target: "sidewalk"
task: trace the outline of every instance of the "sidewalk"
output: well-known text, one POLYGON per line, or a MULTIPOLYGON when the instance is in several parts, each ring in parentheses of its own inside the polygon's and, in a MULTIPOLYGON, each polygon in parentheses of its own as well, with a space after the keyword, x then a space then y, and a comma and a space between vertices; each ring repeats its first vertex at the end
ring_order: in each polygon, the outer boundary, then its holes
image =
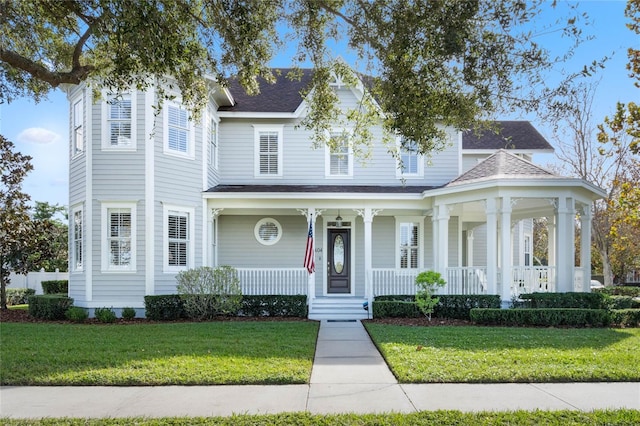
POLYGON ((316 414, 352 412, 357 413, 407 412, 444 409, 465 411, 540 410, 584 410, 620 408, 640 409, 640 383, 493 384, 398 384, 368 336, 360 322, 330 322, 322 321, 309 385, 259 386, 177 386, 153 387, 0 387, 0 416, 18 418, 63 417, 105 417, 228 416, 234 414, 258 414, 306 411, 316 414))

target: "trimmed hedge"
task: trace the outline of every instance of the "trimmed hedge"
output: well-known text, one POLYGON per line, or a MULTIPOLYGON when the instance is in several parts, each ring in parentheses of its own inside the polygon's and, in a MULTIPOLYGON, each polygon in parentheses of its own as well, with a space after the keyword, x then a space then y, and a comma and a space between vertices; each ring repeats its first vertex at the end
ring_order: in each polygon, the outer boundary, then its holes
POLYGON ((587 309, 607 309, 606 296, 600 293, 569 292, 565 293, 539 293, 523 294, 519 296, 524 302, 524 308, 564 308, 587 309))
MULTIPOLYGON (((232 315, 243 316, 262 316, 285 317, 305 317, 308 315, 307 298, 303 295, 253 295, 251 296, 243 296, 239 311, 232 315)), ((168 295, 145 296, 145 314, 148 319, 159 321, 169 321, 186 318, 186 313, 184 307, 183 298, 178 294, 168 295)))
POLYGON ((28 297, 35 295, 35 289, 25 288, 6 288, 6 297, 7 305, 19 305, 28 303, 28 297))
POLYGON ((41 283, 44 294, 68 294, 68 280, 49 280, 43 281, 41 283))
POLYGON ((186 317, 183 301, 180 295, 174 294, 169 295, 160 295, 146 296, 144 297, 145 307, 145 314, 148 319, 159 321, 171 321, 180 319, 186 317))
POLYGON ((611 286, 607 286, 603 288, 593 289, 592 292, 597 293, 602 293, 607 295, 616 296, 621 296, 640 297, 640 287, 611 286))
POLYGON ((608 296, 606 301, 608 309, 614 310, 615 309, 619 310, 622 309, 640 309, 640 300, 634 298, 630 296, 608 296))
MULTIPOLYGON (((500 296, 496 295, 437 295, 439 302, 435 307, 433 316, 440 318, 448 318, 470 320, 470 310, 474 308, 500 308, 501 302, 500 296)), ((389 317, 404 317, 413 318, 422 316, 417 307, 411 307, 414 303, 415 299, 413 295, 390 295, 386 296, 377 296, 374 301, 373 316, 378 318, 389 317)))
POLYGON ((307 296, 303 295, 246 295, 242 297, 241 306, 238 315, 242 316, 261 317, 259 316, 270 317, 300 317, 304 318, 308 316, 307 296))
POLYGON ((28 298, 29 310, 29 315, 33 317, 48 320, 60 320, 65 319, 65 313, 73 304, 74 299, 63 295, 55 294, 31 296, 28 298))
POLYGON ((622 327, 640 327, 640 309, 622 309, 618 310, 610 310, 611 320, 612 324, 622 327))
POLYGON ((415 302, 411 301, 412 302, 397 300, 398 301, 382 300, 373 300, 373 314, 374 318, 412 318, 423 317, 423 314, 419 310, 415 302))
POLYGON ((569 309, 547 308, 525 309, 479 309, 472 309, 470 313, 471 320, 478 324, 487 325, 532 326, 565 326, 582 327, 586 326, 601 327, 607 327, 611 322, 611 314, 605 309, 569 309))

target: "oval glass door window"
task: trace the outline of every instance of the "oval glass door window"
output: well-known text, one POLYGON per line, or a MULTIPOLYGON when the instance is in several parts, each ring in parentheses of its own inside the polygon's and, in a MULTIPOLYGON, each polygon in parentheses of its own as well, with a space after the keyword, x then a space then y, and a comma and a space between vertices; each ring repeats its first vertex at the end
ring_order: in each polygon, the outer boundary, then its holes
POLYGON ((344 268, 345 255, 344 250, 344 241, 342 235, 337 235, 335 239, 334 238, 333 257, 334 269, 336 273, 341 274, 344 268))

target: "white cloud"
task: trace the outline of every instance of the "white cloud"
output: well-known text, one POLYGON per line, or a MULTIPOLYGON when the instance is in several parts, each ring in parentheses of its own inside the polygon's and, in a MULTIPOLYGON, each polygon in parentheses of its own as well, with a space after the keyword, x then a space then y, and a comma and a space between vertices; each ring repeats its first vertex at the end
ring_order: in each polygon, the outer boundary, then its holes
POLYGON ((60 139, 60 135, 50 130, 44 128, 35 127, 31 128, 27 128, 17 135, 17 140, 20 142, 24 142, 36 144, 48 144, 53 143, 60 139))

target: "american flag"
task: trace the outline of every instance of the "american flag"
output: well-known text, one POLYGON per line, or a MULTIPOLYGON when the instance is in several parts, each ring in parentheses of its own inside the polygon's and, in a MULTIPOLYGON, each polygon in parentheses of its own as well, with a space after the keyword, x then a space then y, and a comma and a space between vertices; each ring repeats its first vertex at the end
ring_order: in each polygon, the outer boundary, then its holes
POLYGON ((304 262, 304 266, 307 270, 309 274, 315 272, 314 247, 313 236, 312 219, 309 220, 309 226, 307 242, 306 246, 304 262))

